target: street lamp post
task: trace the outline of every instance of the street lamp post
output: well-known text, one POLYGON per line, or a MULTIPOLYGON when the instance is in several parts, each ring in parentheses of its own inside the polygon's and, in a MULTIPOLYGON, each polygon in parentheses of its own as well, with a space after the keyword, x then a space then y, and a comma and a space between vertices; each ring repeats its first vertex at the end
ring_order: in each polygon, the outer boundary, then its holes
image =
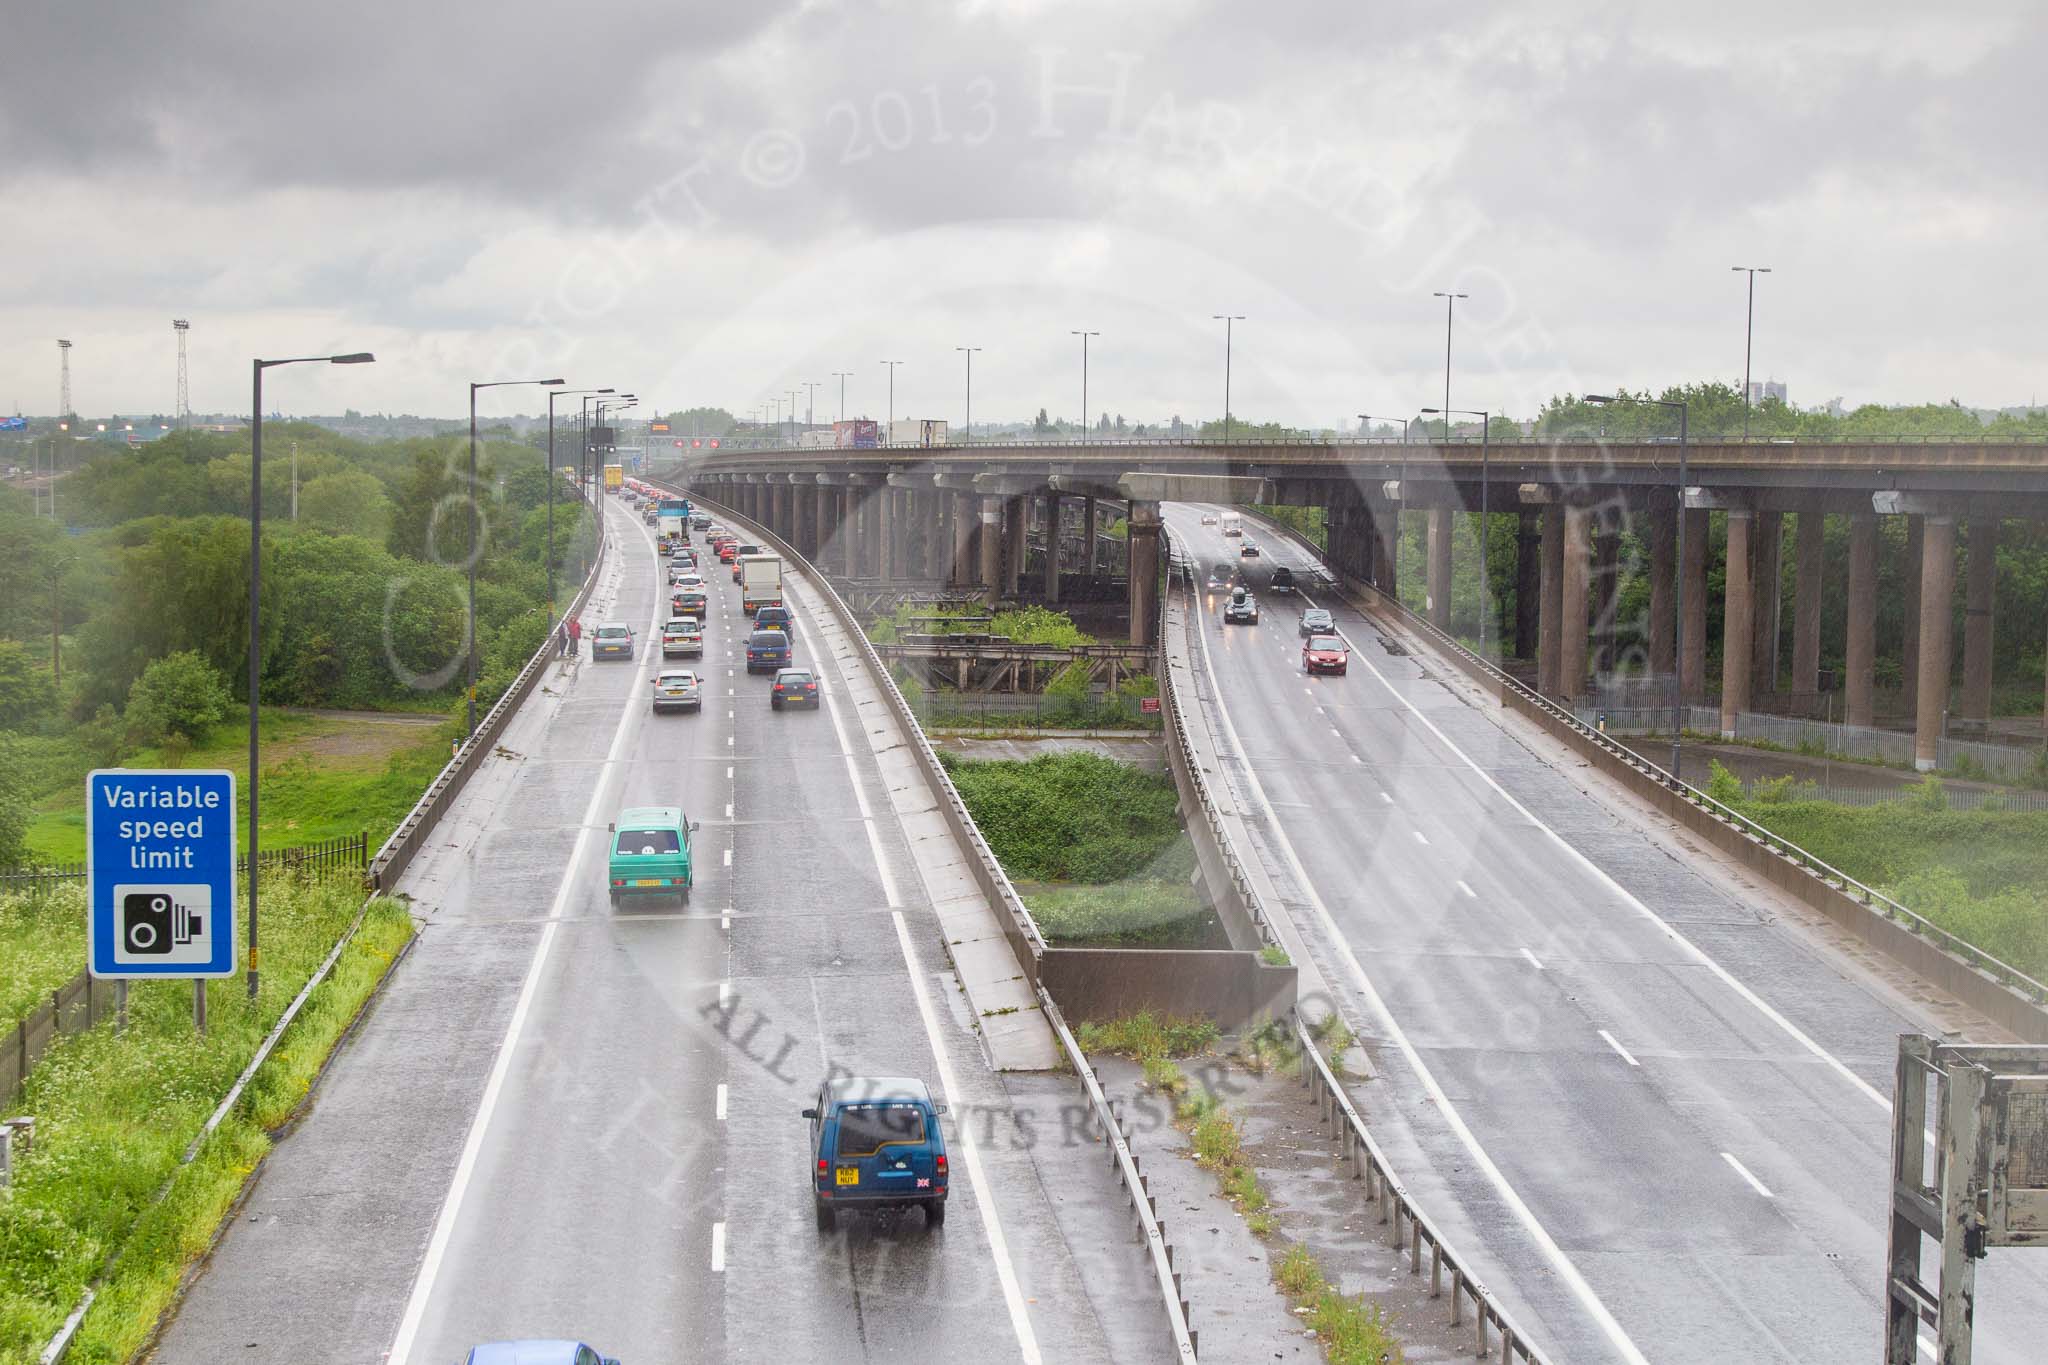
POLYGON ((831 372, 839 381, 839 397, 837 421, 841 422, 845 421, 845 382, 852 372, 831 372))
POLYGON ((548 452, 547 483, 547 578, 546 599, 548 604, 549 634, 551 638, 557 624, 555 613, 556 598, 555 583, 554 516, 556 474, 555 435, 555 400, 562 396, 576 396, 614 393, 614 388, 576 390, 552 390, 547 395, 548 407, 547 448, 548 452))
POLYGON ((1088 397, 1088 364, 1089 338, 1101 335, 1099 331, 1077 330, 1070 330, 1070 334, 1080 337, 1082 341, 1082 371, 1080 427, 1084 440, 1090 428, 1087 414, 1089 406, 1088 397))
POLYGON ((1226 348, 1225 403, 1223 418, 1223 435, 1226 443, 1231 439, 1231 368, 1233 324, 1237 320, 1245 320, 1244 315, 1212 315, 1212 320, 1224 320, 1226 324, 1226 348))
POLYGON ((1444 423, 1444 436, 1447 444, 1449 437, 1449 426, 1452 350, 1452 332, 1454 304, 1456 300, 1470 297, 1466 293, 1447 291, 1435 291, 1433 296, 1446 299, 1446 349, 1443 411, 1446 415, 1444 423))
POLYGON ((1624 393, 1620 395, 1585 395, 1586 401, 1603 405, 1623 402, 1646 403, 1678 410, 1680 420, 1677 496, 1677 508, 1674 530, 1674 563, 1676 568, 1673 603, 1673 664, 1671 685, 1672 737, 1670 774, 1675 787, 1684 785, 1681 775, 1683 712, 1685 552, 1686 490, 1688 486, 1688 441, 1689 409, 1687 401, 1640 397, 1624 393))
MULTIPOLYGON (((1479 539, 1482 583, 1480 595, 1480 653, 1482 658, 1488 658, 1488 625, 1493 612, 1493 599, 1489 555, 1490 520, 1489 471, 1490 436, 1490 413, 1485 411, 1443 409, 1447 439, 1449 432, 1449 416, 1453 414, 1478 416, 1482 425, 1481 504, 1479 539)), ((1424 408, 1425 415, 1439 410, 1424 408)))
POLYGON ((478 659, 476 635, 476 588, 477 566, 479 558, 477 504, 477 429, 476 396, 480 389, 516 385, 535 384, 553 387, 566 382, 560 378, 536 380, 469 382, 468 518, 467 683, 467 727, 465 743, 474 735, 476 724, 476 692, 478 681, 478 659))
POLYGON ((795 402, 798 390, 794 388, 788 392, 788 404, 787 409, 790 428, 790 444, 793 448, 798 444, 795 417, 795 402))
POLYGON ((259 804, 260 607, 261 559, 261 453, 264 370, 297 363, 361 364, 374 362, 372 353, 360 352, 324 356, 252 361, 252 395, 251 560, 249 581, 248 710, 247 735, 249 836, 247 870, 248 927, 247 938, 247 989, 250 1000, 256 999, 259 987, 258 927, 258 872, 260 863, 259 804))
POLYGON ((893 442, 893 382, 895 368, 903 362, 899 360, 885 360, 879 362, 887 368, 888 376, 888 403, 887 410, 890 433, 889 441, 893 442))
MULTIPOLYGON (((1377 417, 1371 414, 1361 413, 1357 415, 1363 424, 1378 420, 1392 421, 1399 420, 1402 424, 1402 435, 1401 439, 1404 444, 1408 441, 1408 430, 1412 418, 1377 417)), ((1361 435, 1369 434, 1361 430, 1361 435)))
POLYGON ((1771 273, 1771 267, 1730 267, 1734 272, 1747 274, 1747 306, 1745 336, 1745 363, 1743 388, 1744 410, 1743 441, 1749 440, 1749 423, 1751 404, 1751 365, 1753 334, 1754 296, 1755 276, 1760 273, 1771 273))
POLYGON ((965 443, 971 445, 972 441, 971 396, 972 354, 984 348, 967 346, 959 346, 954 348, 965 355, 966 363, 965 399, 966 408, 965 443))
POLYGON ((815 389, 820 386, 820 381, 805 381, 804 386, 808 391, 807 395, 806 418, 806 431, 815 424, 815 389))

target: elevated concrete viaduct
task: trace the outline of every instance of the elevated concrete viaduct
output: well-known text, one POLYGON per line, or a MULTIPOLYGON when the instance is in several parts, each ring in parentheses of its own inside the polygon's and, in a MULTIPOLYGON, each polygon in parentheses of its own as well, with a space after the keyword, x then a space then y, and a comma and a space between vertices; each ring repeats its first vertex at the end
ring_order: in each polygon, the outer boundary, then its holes
POLYGON ((1993 689, 1995 554, 2005 520, 2048 520, 2048 447, 2038 443, 1875 441, 1813 444, 1701 442, 1687 448, 1687 488, 1678 487, 1676 443, 1489 443, 1472 442, 1095 442, 843 450, 727 450, 688 460, 672 471, 765 522, 844 577, 912 580, 957 592, 1050 602, 1116 575, 1104 556, 1121 558, 1132 642, 1149 642, 1156 601, 1160 501, 1264 502, 1324 509, 1329 561, 1353 576, 1394 591, 1404 514, 1423 518, 1426 612, 1448 626, 1461 572, 1477 576, 1477 555, 1452 553, 1481 504, 1515 524, 1512 619, 1487 602, 1492 648, 1535 660, 1535 684, 1562 702, 1590 697, 1596 677, 1677 675, 1688 700, 1706 700, 1712 517, 1722 519, 1720 695, 1723 728, 1772 692, 1817 693, 1823 654, 1822 587, 1828 573, 1844 574, 1848 605, 1840 643, 1844 721, 1872 725, 1880 659, 1876 626, 1880 580, 1901 583, 1904 620, 1895 657, 1919 766, 1930 769, 1946 726, 1987 720, 1993 689), (1651 581, 1643 655, 1624 660, 1617 651, 1617 567, 1624 534, 1645 545, 1651 581), (1793 581, 1789 656, 1782 656, 1780 571, 1789 532, 1793 581), (1882 564, 1880 521, 1905 519, 1901 562, 1882 564), (1830 517, 1847 530, 1847 563, 1829 564, 1824 546, 1830 517), (1114 541, 1101 534, 1102 507, 1115 505, 1126 533, 1114 541), (1954 627, 1957 589, 1964 597, 1960 641, 1954 627), (1959 643, 1962 685, 1950 688, 1959 643))

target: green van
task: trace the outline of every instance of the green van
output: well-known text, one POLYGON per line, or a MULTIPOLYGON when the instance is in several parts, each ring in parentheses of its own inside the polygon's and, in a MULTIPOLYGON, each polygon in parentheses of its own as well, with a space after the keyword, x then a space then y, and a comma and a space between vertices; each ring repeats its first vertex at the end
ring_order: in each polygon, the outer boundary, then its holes
POLYGON ((608 865, 608 890, 611 903, 616 907, 624 897, 634 895, 673 895, 686 902, 694 881, 690 839, 699 824, 685 820, 679 807, 625 809, 609 828, 613 836, 608 865))

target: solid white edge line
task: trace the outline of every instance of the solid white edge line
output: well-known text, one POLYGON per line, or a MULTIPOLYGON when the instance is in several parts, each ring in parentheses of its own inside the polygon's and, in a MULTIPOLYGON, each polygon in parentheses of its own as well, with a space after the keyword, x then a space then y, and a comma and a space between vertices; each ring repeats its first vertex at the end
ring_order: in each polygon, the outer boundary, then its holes
MULTIPOLYGON (((828 691, 825 698, 877 869, 889 903, 896 935, 938 1074, 942 1093, 950 1097, 959 1092, 920 960, 910 937, 896 883, 877 835, 876 824, 863 791, 853 749, 833 691, 828 691)), ((992 1191, 986 1179, 971 1123, 956 1124, 956 1135, 1014 1332, 1026 1365, 1042 1365, 1043 1359, 1016 1274, 992 1191)), ((807 651, 821 659, 800 616, 795 621, 807 651)))
POLYGON ((1477 1139, 1384 1001, 1302 865, 1291 841, 1269 802, 1222 699, 1205 632, 1197 632, 1216 710, 1254 796, 1274 833, 1275 844, 1317 916, 1333 948, 1387 1034, 1418 1077, 1437 1109, 1486 1177, 1614 1348, 1633 1365, 1650 1364, 1562 1247, 1557 1243, 1477 1139))
POLYGON ((712 1273, 721 1273, 725 1270, 726 1252, 726 1225, 722 1220, 712 1224, 711 1267, 712 1273))
POLYGON ((1498 781, 1454 742, 1386 678, 1369 660, 1364 661, 1369 671, 1425 728, 1517 812, 1583 868, 1607 885, 1620 900, 1663 930, 1670 939, 1811 1054, 1821 1060, 1888 1113, 1892 1106, 1888 1099, 1676 929, 1505 790, 1498 781))
POLYGON ((1776 1196, 1731 1153, 1725 1151, 1720 1153, 1725 1162, 1731 1167, 1763 1198, 1771 1199, 1776 1196))
POLYGON ((1604 1029, 1598 1029, 1598 1034, 1607 1044, 1614 1051, 1631 1067, 1639 1067, 1640 1063, 1632 1054, 1617 1041, 1611 1033, 1604 1029))
MULTIPOLYGON (((634 716, 645 714, 634 705, 638 694, 630 691, 625 695, 613 739, 580 825, 576 843, 568 860, 481 1096, 425 1252, 416 1273, 403 1316, 386 1359, 389 1365, 407 1365, 486 1135, 570 895, 579 878, 606 793, 611 784, 634 716)), ((658 592, 649 633, 658 627, 661 602, 658 592)), ((652 541, 636 521, 635 525, 652 549, 652 541)))

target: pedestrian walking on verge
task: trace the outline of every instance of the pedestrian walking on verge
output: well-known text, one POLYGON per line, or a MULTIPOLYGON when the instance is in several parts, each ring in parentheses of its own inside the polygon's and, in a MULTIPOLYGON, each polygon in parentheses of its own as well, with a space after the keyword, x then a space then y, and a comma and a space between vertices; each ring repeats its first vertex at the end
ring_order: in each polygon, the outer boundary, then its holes
POLYGON ((571 618, 568 624, 569 640, 569 654, 580 659, 580 643, 582 632, 582 626, 579 618, 571 618))
POLYGON ((556 648, 558 658, 567 656, 568 638, 566 621, 559 623, 553 637, 553 642, 556 648))

